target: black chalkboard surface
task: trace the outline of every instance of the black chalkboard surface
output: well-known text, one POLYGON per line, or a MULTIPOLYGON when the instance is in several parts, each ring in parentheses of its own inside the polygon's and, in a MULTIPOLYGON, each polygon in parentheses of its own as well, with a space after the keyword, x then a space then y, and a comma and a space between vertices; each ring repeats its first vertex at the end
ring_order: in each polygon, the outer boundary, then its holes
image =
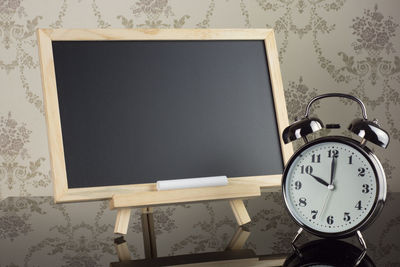
POLYGON ((66 169, 69 188, 91 187, 130 184, 153 183, 159 180, 225 175, 232 177, 254 176, 282 173, 283 167, 282 156, 264 40, 113 41, 57 41, 52 42, 66 169))

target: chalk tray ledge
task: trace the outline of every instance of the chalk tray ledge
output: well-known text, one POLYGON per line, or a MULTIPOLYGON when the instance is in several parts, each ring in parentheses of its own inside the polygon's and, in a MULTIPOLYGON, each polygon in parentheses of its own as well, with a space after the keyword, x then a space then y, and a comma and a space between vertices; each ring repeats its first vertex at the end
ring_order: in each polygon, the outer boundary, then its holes
POLYGON ((113 195, 110 201, 110 209, 143 207, 164 205, 180 203, 186 203, 204 201, 240 199, 261 196, 260 186, 250 184, 232 183, 227 184, 229 185, 223 186, 192 188, 158 191, 137 192, 126 194, 117 194, 113 195))

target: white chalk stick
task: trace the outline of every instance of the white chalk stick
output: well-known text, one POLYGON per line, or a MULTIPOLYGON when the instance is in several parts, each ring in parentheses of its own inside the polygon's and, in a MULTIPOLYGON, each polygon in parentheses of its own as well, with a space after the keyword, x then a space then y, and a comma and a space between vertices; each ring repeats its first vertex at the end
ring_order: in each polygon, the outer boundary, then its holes
POLYGON ((166 190, 180 189, 189 188, 208 187, 219 186, 223 186, 228 184, 228 180, 226 176, 217 176, 213 177, 190 178, 183 179, 167 180, 157 181, 157 191, 166 190))

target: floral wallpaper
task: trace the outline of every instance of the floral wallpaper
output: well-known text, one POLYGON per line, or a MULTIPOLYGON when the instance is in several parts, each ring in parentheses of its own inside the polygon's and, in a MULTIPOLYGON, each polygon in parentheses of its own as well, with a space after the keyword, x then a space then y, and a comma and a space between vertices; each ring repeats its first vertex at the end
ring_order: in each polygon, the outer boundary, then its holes
MULTIPOLYGON (((350 93, 362 99, 366 105, 369 117, 377 119, 382 127, 390 133, 391 141, 387 150, 370 145, 382 162, 387 174, 390 206, 391 194, 400 191, 400 68, 400 2, 396 0, 379 1, 319 0, 142 0, 107 1, 103 0, 0 0, 0 233, 0 248, 6 241, 14 248, 24 247, 23 257, 14 261, 0 262, 0 266, 42 266, 43 254, 58 257, 65 266, 96 266, 105 259, 115 259, 112 244, 112 231, 115 214, 107 209, 107 202, 60 205, 53 204, 47 138, 44 114, 37 42, 35 30, 39 28, 270 28, 275 28, 285 92, 290 121, 302 116, 306 103, 311 97, 328 92, 350 93), (50 219, 47 224, 39 223, 50 219)), ((170 255, 224 248, 237 226, 225 201, 186 205, 175 205, 156 209, 154 214, 160 255, 170 255)), ((256 250, 261 248, 262 240, 273 236, 278 237, 272 247, 262 253, 280 252, 287 244, 296 228, 283 211, 279 194, 268 194, 259 199, 247 202, 253 221, 250 225, 266 235, 252 236, 245 246, 256 250)), ((324 130, 315 135, 334 134, 352 135, 345 129, 352 119, 361 115, 357 104, 344 100, 327 99, 315 104, 312 112, 326 123, 340 123, 343 127, 338 130, 324 130)), ((128 241, 133 257, 143 257, 143 245, 136 240, 141 234, 140 214, 137 210, 132 216, 128 241)), ((398 249, 394 244, 378 244, 370 248, 382 259, 391 251, 398 249)), ((390 236, 398 230, 399 217, 387 219, 385 235, 390 236)), ((294 146, 299 147, 302 141, 297 141, 294 146)))
MULTIPOLYGON (((318 94, 329 92, 349 93, 361 98, 366 105, 370 118, 376 118, 384 129, 390 133, 391 143, 387 150, 371 146, 382 161, 389 175, 389 191, 400 191, 400 182, 392 178, 400 174, 400 170, 396 163, 400 149, 400 95, 400 40, 398 11, 400 7, 399 1, 364 1, 357 3, 353 1, 337 0, 308 1, 304 0, 241 0, 209 1, 149 0, 117 1, 113 2, 96 0, 87 1, 77 0, 50 1, 2 0, 0 6, 0 122, 0 198, 11 196, 34 196, 53 195, 43 106, 37 43, 35 29, 39 27, 64 28, 269 28, 275 28, 289 116, 291 120, 301 116, 307 100, 318 94)), ((345 128, 352 118, 360 115, 357 105, 348 101, 327 99, 317 104, 313 110, 324 122, 337 122, 343 124, 340 131, 323 131, 317 135, 337 134, 351 135, 345 128)), ((300 140, 294 146, 302 145, 300 140)))

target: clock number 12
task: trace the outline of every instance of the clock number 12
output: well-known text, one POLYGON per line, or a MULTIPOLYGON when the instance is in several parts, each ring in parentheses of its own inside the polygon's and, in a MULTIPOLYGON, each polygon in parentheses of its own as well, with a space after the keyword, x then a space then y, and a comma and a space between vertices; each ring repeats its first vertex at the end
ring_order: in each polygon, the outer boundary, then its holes
POLYGON ((337 150, 329 150, 328 152, 328 156, 329 158, 333 157, 337 158, 339 155, 339 151, 337 150))

